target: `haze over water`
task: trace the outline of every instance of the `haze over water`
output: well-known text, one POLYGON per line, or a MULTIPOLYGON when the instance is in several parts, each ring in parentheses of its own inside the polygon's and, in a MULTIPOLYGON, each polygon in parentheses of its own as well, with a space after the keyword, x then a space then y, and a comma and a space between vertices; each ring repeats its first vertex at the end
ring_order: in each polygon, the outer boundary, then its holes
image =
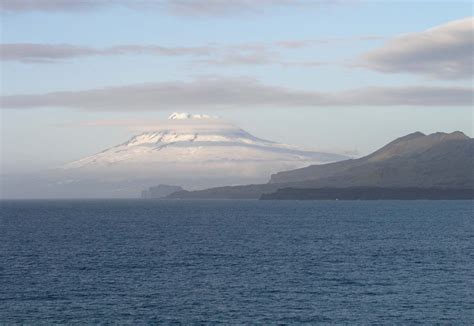
POLYGON ((115 323, 181 322, 185 324, 202 322, 213 323, 343 323, 354 324, 383 323, 470 324, 474 321, 472 272, 474 268, 474 225, 472 201, 316 201, 312 202, 212 201, 142 201, 138 200, 106 201, 1 201, 0 234, 0 323, 115 323))

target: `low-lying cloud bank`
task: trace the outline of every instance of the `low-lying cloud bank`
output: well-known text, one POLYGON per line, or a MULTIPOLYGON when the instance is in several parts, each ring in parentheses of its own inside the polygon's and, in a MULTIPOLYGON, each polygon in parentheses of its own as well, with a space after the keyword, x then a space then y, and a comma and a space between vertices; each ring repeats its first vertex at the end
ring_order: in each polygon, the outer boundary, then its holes
POLYGON ((220 109, 232 108, 242 110, 249 109, 253 110, 259 107, 292 107, 367 106, 472 106, 474 95, 473 89, 465 87, 428 87, 418 86, 396 87, 368 87, 336 92, 330 92, 306 91, 264 84, 254 79, 246 78, 208 78, 187 82, 171 82, 140 84, 116 87, 101 88, 82 91, 68 91, 39 94, 29 94, 5 96, 0 98, 0 104, 3 109, 26 109, 46 107, 72 108, 90 110, 131 111, 143 110, 220 109))
POLYGON ((470 17, 454 21, 421 32, 402 35, 391 40, 382 47, 367 53, 362 58, 362 66, 385 73, 413 73, 441 79, 455 79, 472 78, 474 71, 474 17, 470 17))

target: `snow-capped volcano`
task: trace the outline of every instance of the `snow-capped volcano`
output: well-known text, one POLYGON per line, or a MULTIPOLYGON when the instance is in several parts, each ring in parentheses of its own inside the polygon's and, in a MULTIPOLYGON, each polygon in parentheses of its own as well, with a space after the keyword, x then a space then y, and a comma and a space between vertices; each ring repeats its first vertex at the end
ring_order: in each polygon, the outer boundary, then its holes
POLYGON ((93 155, 65 165, 63 171, 85 176, 100 176, 103 182, 136 179, 148 180, 153 185, 160 183, 177 184, 189 189, 213 186, 260 182, 266 182, 272 173, 310 165, 337 161, 346 158, 341 155, 311 151, 258 138, 239 128, 216 117, 205 115, 194 115, 186 113, 173 113, 165 124, 158 127, 153 131, 146 132, 133 137, 124 143, 93 155))

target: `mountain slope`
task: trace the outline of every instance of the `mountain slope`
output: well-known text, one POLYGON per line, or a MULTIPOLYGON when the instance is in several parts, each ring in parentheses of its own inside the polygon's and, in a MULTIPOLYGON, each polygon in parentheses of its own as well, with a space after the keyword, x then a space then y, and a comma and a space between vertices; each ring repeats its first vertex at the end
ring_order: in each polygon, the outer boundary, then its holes
POLYGON ((473 140, 458 131, 450 134, 438 133, 427 135, 416 133, 402 137, 392 142, 373 153, 363 158, 318 166, 310 166, 305 168, 273 174, 269 183, 290 183, 301 182, 306 185, 346 187, 351 186, 377 186, 390 187, 394 186, 415 187, 469 187, 473 184, 473 140))
POLYGON ((416 133, 399 138, 371 154, 362 158, 314 166, 278 173, 272 176, 268 184, 221 188, 192 192, 179 192, 170 196, 174 198, 213 198, 212 195, 218 194, 219 198, 257 198, 264 194, 268 194, 283 188, 321 188, 325 187, 340 188, 350 187, 427 188, 469 189, 474 188, 474 140, 459 132, 455 132, 450 134, 438 133, 427 135, 416 133))

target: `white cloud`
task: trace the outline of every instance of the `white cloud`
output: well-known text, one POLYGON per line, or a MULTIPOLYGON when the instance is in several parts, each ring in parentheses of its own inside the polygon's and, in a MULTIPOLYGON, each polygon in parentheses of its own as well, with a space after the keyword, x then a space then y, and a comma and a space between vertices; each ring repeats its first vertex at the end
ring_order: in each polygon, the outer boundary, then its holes
MULTIPOLYGON (((224 130, 232 128, 236 128, 231 123, 217 116, 199 115, 206 117, 203 119, 173 119, 169 118, 165 120, 161 119, 154 120, 132 119, 111 119, 89 120, 64 124, 61 126, 74 127, 100 128, 109 127, 124 127, 130 131, 139 132, 156 131, 154 130, 167 129, 194 130, 198 129, 203 131, 210 130, 224 130)), ((179 113, 176 115, 188 115, 192 117, 193 115, 185 113, 179 113)))
POLYGON ((389 41, 382 47, 369 52, 363 55, 361 65, 368 68, 387 73, 408 73, 419 74, 441 79, 455 79, 472 78, 474 70, 474 31, 473 27, 474 21, 473 16, 455 21, 420 32, 402 35, 389 41))

